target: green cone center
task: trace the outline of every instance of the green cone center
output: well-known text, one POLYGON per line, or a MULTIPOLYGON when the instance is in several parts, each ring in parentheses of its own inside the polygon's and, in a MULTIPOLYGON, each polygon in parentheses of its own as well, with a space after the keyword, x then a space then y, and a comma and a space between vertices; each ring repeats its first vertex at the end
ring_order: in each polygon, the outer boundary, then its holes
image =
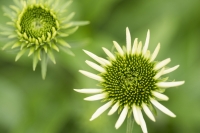
POLYGON ((128 105, 130 108, 134 104, 141 106, 142 103, 149 103, 150 99, 152 95, 151 91, 156 89, 157 88, 155 84, 157 81, 153 78, 156 74, 156 71, 152 68, 154 68, 154 63, 150 63, 149 60, 145 58, 141 55, 130 55, 120 56, 118 55, 116 59, 116 60, 111 62, 112 65, 107 66, 106 69, 106 73, 102 73, 101 75, 105 81, 101 83, 101 84, 104 89, 104 90, 108 95, 107 100, 112 100, 115 102, 119 102, 121 106, 123 106, 128 105))
POLYGON ((58 24, 57 26, 55 16, 54 14, 53 16, 51 11, 47 9, 42 6, 36 5, 31 5, 33 6, 29 6, 22 12, 21 17, 19 23, 21 29, 20 33, 22 34, 26 33, 27 37, 29 38, 33 38, 38 39, 43 37, 43 41, 49 37, 49 36, 53 34, 53 27, 56 31, 58 28, 58 24))

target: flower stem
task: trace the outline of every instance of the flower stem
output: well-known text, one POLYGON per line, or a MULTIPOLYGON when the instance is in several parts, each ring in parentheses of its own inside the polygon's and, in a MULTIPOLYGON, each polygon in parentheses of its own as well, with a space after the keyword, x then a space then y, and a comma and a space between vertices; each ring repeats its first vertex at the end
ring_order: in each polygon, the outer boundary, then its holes
POLYGON ((133 129, 134 119, 133 120, 133 115, 131 114, 132 115, 128 117, 127 122, 127 129, 126 133, 132 133, 133 129))

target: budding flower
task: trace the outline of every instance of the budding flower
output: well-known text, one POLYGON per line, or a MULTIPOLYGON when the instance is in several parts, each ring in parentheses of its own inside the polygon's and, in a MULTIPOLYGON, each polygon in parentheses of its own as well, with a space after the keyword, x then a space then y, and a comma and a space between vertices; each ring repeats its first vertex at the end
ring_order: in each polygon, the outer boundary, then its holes
POLYGON ((39 60, 41 63, 41 67, 43 80, 45 78, 47 69, 47 60, 50 59, 54 64, 56 63, 55 58, 53 52, 54 50, 58 52, 62 49, 69 54, 70 50, 69 51, 70 46, 65 40, 66 37, 73 33, 77 30, 79 26, 88 24, 88 21, 81 21, 75 22, 70 20, 74 17, 74 13, 67 13, 66 11, 68 7, 72 2, 71 0, 67 1, 62 3, 61 0, 55 0, 57 1, 49 0, 29 0, 25 1, 21 0, 14 0, 15 4, 8 7, 3 8, 6 16, 7 16, 12 20, 5 26, 0 26, 1 31, 0 34, 7 37, 7 43, 3 46, 3 50, 10 46, 13 49, 17 49, 18 51, 15 61, 16 61, 24 54, 28 51, 28 56, 33 55, 33 70, 35 70, 39 60))

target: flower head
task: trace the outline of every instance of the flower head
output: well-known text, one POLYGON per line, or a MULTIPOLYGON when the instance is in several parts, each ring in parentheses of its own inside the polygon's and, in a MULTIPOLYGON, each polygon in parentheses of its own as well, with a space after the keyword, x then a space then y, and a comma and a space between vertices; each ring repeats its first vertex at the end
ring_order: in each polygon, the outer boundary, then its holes
POLYGON ((179 86, 185 83, 181 81, 166 82, 167 78, 162 78, 162 76, 175 70, 180 66, 178 65, 171 68, 167 68, 166 66, 170 61, 170 57, 160 62, 156 62, 155 59, 158 53, 160 48, 160 44, 158 44, 152 55, 148 49, 150 36, 150 32, 148 30, 147 34, 146 41, 143 47, 141 42, 138 43, 137 37, 134 41, 133 46, 131 46, 131 37, 128 27, 126 30, 126 48, 122 49, 118 43, 114 41, 114 45, 117 51, 115 54, 111 53, 108 49, 104 48, 102 49, 108 57, 108 59, 102 58, 88 51, 84 50, 85 53, 95 60, 98 64, 94 63, 90 61, 86 60, 86 63, 91 67, 99 72, 98 74, 94 74, 83 70, 79 70, 82 74, 88 77, 98 81, 102 89, 73 89, 76 91, 82 93, 95 94, 95 95, 87 97, 83 100, 91 101, 102 100, 106 103, 98 109, 92 116, 90 120, 93 120, 102 114, 106 110, 111 107, 110 112, 109 110, 108 115, 111 115, 117 111, 121 112, 119 117, 115 125, 116 128, 119 128, 125 120, 126 116, 130 116, 130 113, 132 113, 137 124, 141 126, 143 132, 147 133, 147 129, 145 121, 142 114, 142 109, 148 117, 153 121, 155 121, 154 115, 152 113, 154 105, 156 107, 164 113, 172 117, 176 115, 157 101, 162 100, 168 100, 167 96, 163 94, 166 88, 179 86))
POLYGON ((11 47, 12 49, 17 48, 19 52, 18 53, 15 60, 17 61, 24 53, 28 51, 28 56, 33 55, 33 70, 35 70, 37 65, 38 61, 41 61, 42 71, 42 75, 44 79, 46 75, 47 65, 47 59, 49 58, 55 64, 56 62, 53 54, 53 50, 59 51, 61 49, 70 54, 69 50, 70 46, 64 39, 64 38, 73 33, 78 29, 78 25, 79 26, 87 24, 89 23, 85 21, 75 22, 70 20, 74 15, 74 13, 67 13, 67 8, 71 3, 73 1, 69 0, 62 4, 60 0, 26 0, 28 1, 20 0, 14 0, 15 4, 10 6, 10 8, 4 7, 5 15, 11 19, 11 22, 8 22, 6 27, 0 26, 1 32, 0 34, 6 36, 7 42, 2 49, 6 49, 7 47, 11 47))

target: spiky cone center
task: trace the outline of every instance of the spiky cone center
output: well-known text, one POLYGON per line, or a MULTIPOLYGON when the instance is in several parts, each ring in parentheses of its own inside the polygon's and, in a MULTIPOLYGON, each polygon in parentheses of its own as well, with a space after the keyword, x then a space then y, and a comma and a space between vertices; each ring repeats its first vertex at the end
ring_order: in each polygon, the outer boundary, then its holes
POLYGON ((18 18, 16 25, 17 23, 17 32, 20 37, 21 41, 24 41, 27 45, 27 47, 33 46, 36 47, 40 47, 43 45, 45 45, 51 43, 51 41, 55 41, 54 39, 56 35, 56 32, 59 28, 59 23, 57 19, 55 14, 49 8, 45 8, 42 4, 32 4, 34 5, 29 5, 25 7, 19 15, 18 18))
POLYGON ((155 63, 151 62, 141 54, 137 55, 138 54, 131 55, 133 54, 127 54, 123 56, 119 55, 116 56, 116 60, 111 61, 111 65, 107 65, 105 68, 106 72, 100 74, 104 81, 100 83, 104 91, 107 95, 106 100, 111 101, 115 103, 119 102, 119 104, 123 109, 127 104, 131 109, 134 104, 138 106, 138 107, 142 107, 142 103, 150 104, 150 98, 153 97, 152 91, 158 90, 158 87, 156 86, 157 80, 153 79, 156 74, 158 72, 154 70, 155 63))

